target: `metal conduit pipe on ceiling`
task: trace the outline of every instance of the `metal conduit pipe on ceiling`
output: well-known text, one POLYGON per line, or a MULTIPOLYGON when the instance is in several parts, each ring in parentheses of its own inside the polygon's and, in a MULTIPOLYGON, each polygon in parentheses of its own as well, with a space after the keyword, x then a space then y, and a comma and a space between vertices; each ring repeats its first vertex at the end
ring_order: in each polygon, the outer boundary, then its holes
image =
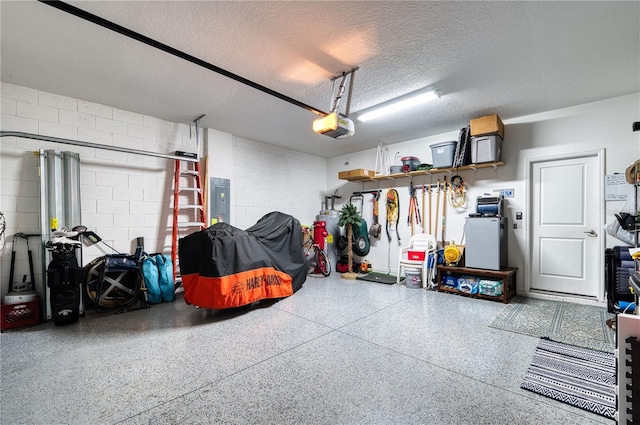
POLYGON ((10 131, 0 131, 0 137, 17 137, 71 145, 99 149, 120 152, 131 154, 156 157, 167 159, 193 162, 197 162, 199 159, 184 156, 167 154, 128 148, 123 147, 103 145, 94 143, 54 137, 22 132, 10 131))

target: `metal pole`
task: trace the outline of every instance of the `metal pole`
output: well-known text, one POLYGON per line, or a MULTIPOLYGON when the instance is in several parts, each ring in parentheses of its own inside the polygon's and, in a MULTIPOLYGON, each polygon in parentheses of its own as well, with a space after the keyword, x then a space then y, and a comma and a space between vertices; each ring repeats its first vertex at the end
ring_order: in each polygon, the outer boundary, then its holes
POLYGON ((9 131, 0 131, 0 137, 18 137, 64 144, 113 151, 122 152, 131 154, 156 157, 174 160, 179 159, 183 161, 197 162, 198 158, 193 158, 175 155, 152 152, 115 146, 110 146, 74 140, 21 132, 9 131))
POLYGON ((64 214, 64 224, 69 229, 82 224, 81 215, 81 205, 80 164, 80 157, 78 153, 65 151, 61 153, 61 162, 63 175, 62 180, 63 205, 62 207, 64 214))
MULTIPOLYGON (((40 318, 50 318, 49 299, 49 291, 46 283, 47 279, 46 273, 49 257, 49 253, 46 248, 46 243, 49 236, 49 227, 50 227, 48 214, 44 213, 48 210, 47 186, 48 180, 45 154, 45 150, 41 149, 38 156, 38 162, 40 181, 40 204, 41 236, 41 250, 42 286, 39 292, 42 296, 40 307, 40 318)), ((36 288, 34 283, 34 288, 37 292, 39 288, 36 288)))

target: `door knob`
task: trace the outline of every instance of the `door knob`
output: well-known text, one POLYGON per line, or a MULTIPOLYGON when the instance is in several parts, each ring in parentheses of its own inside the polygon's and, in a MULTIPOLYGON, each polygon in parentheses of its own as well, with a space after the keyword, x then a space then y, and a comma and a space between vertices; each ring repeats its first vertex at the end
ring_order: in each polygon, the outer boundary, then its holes
POLYGON ((597 237, 597 233, 592 228, 592 230, 584 232, 586 234, 591 237, 597 237))

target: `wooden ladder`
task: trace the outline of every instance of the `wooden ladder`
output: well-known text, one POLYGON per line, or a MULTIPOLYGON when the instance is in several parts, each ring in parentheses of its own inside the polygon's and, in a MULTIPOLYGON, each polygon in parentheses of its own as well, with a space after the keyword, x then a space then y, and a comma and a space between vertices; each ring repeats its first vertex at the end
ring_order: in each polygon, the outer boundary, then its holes
MULTIPOLYGON (((199 161, 189 161, 176 158, 175 162, 173 202, 172 231, 172 249, 171 254, 172 258, 174 282, 177 286, 182 282, 178 272, 178 240, 180 236, 181 230, 192 228, 205 229, 206 225, 203 190, 202 182, 200 174, 200 165, 199 161), (184 169, 182 166, 184 162, 184 169)), ((175 153, 179 156, 191 157, 191 154, 187 154, 180 152, 175 153)))

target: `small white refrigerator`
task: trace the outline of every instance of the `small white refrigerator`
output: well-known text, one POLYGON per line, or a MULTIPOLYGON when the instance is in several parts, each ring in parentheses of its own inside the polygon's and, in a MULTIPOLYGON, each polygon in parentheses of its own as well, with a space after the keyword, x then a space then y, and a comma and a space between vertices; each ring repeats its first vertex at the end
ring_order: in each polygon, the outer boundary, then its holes
POLYGON ((493 270, 499 270, 507 267, 507 217, 499 216, 485 216, 481 217, 467 217, 465 231, 465 246, 464 250, 465 260, 465 267, 493 270))

